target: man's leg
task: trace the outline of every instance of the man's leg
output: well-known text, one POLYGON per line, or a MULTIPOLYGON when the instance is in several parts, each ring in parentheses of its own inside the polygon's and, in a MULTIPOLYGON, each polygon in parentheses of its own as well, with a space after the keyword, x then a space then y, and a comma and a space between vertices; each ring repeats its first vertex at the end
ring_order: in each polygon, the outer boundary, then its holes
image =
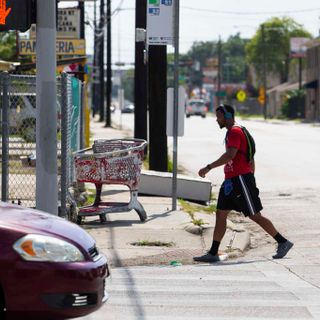
POLYGON ((255 222, 263 228, 270 236, 275 237, 278 232, 271 221, 263 216, 262 216, 260 212, 254 215, 248 217, 255 222))
MULTIPOLYGON (((222 210, 218 209, 216 213, 216 220, 213 237, 213 241, 220 243, 224 236, 226 231, 227 223, 227 217, 230 211, 228 210, 222 210)), ((213 252, 212 247, 209 251, 213 254, 217 254, 218 250, 214 251, 213 252)))
POLYGON ((210 249, 207 254, 204 255, 199 257, 194 257, 195 262, 196 261, 203 262, 213 262, 220 261, 220 259, 218 253, 219 246, 222 239, 225 234, 226 230, 227 222, 227 216, 230 211, 228 210, 222 210, 218 209, 216 213, 216 221, 213 236, 213 241, 210 249))
POLYGON ((261 213, 260 212, 252 216, 249 216, 250 219, 255 222, 259 225, 270 235, 277 241, 278 245, 277 252, 273 257, 275 259, 283 258, 293 246, 293 243, 289 241, 280 234, 276 229, 271 221, 265 217, 261 215, 261 213))

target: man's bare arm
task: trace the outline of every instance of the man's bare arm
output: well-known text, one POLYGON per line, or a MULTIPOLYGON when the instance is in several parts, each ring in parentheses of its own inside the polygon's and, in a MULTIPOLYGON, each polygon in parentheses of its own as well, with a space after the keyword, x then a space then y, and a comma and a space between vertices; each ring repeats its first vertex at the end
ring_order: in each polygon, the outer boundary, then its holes
POLYGON ((205 167, 199 170, 199 176, 204 177, 210 170, 220 166, 224 165, 234 158, 238 150, 239 149, 233 148, 228 148, 226 152, 219 158, 215 161, 209 164, 205 167))

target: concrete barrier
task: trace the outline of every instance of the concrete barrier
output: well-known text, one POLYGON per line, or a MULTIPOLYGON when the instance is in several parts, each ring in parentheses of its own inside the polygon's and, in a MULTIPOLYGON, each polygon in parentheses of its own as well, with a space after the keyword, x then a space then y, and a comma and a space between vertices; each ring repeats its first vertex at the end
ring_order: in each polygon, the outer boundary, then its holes
MULTIPOLYGON (((178 174, 177 183, 177 197, 182 199, 191 200, 199 202, 205 202, 210 201, 211 197, 211 190, 212 188, 211 181, 205 179, 195 178, 183 175, 178 174)), ((172 173, 159 172, 155 171, 146 171, 142 170, 141 177, 139 185, 139 194, 172 197, 172 173)))

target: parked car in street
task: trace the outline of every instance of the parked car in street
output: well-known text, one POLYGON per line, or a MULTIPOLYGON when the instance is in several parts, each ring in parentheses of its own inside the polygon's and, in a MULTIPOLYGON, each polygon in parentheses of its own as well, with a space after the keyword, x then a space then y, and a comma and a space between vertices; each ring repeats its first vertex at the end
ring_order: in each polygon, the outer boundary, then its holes
POLYGON ((21 207, 17 205, 0 202, 0 319, 52 319, 57 320, 84 316, 98 309, 107 299, 106 280, 109 275, 109 270, 106 257, 99 253, 94 240, 88 233, 78 226, 59 217, 36 210, 21 207))
POLYGON ((185 109, 186 117, 188 118, 193 115, 198 115, 204 118, 205 118, 208 110, 207 106, 205 105, 205 101, 201 99, 191 99, 193 100, 189 100, 186 106, 186 111, 185 109))

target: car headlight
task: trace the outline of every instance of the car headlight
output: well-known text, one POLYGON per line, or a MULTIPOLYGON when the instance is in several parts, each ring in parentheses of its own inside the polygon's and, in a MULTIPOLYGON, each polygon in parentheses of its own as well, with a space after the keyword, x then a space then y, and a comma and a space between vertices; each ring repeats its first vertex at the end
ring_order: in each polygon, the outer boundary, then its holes
POLYGON ((75 262, 84 261, 84 257, 80 250, 70 243, 67 242, 60 239, 48 236, 33 234, 27 235, 16 241, 13 246, 14 250, 24 259, 30 261, 35 261, 42 262, 46 261, 53 262, 75 262))

